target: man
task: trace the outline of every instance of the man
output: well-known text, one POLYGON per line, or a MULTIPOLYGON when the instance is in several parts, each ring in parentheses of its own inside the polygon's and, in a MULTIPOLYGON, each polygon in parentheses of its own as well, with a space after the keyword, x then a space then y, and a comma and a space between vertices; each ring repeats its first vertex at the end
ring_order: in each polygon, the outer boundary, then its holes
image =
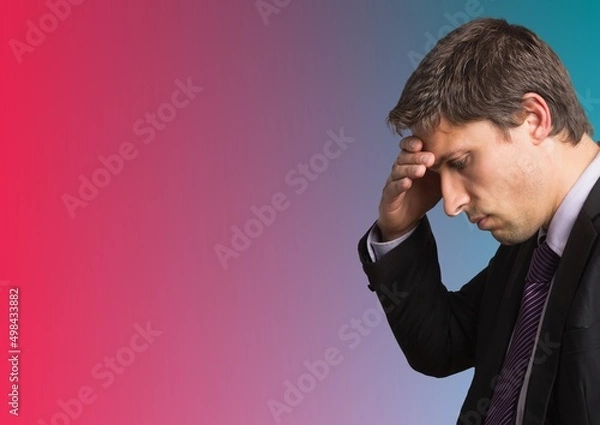
POLYGON ((600 150, 591 138, 592 130, 565 70, 555 53, 530 30, 499 20, 485 18, 465 24, 441 39, 408 79, 397 105, 389 114, 388 121, 398 133, 408 129, 413 134, 400 142, 401 149, 383 190, 378 219, 359 242, 359 255, 372 291, 377 292, 394 335, 412 368, 429 376, 443 377, 474 367, 474 377, 459 416, 457 424, 532 424, 600 425, 600 185, 600 150), (426 214, 442 197, 445 213, 452 217, 462 213, 501 243, 487 267, 456 292, 449 292, 441 281, 435 241, 426 214))

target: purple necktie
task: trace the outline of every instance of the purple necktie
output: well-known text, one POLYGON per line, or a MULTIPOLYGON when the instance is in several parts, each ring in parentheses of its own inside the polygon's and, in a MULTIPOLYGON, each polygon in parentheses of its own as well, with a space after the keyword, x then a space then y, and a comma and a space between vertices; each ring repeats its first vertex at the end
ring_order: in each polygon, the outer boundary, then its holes
POLYGON ((560 258, 548 245, 545 241, 534 250, 533 256, 525 282, 519 314, 514 330, 512 342, 506 355, 490 404, 486 419, 485 425, 511 425, 515 423, 517 404, 524 378, 533 350, 541 314, 548 294, 550 283, 557 267, 560 258))

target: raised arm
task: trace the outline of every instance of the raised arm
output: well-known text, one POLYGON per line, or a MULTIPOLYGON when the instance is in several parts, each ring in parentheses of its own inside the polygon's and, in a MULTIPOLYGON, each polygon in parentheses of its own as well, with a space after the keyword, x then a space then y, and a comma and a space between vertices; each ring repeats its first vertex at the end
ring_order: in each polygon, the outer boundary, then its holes
POLYGON ((369 288, 377 294, 396 339, 411 366, 416 370, 427 375, 438 377, 448 376, 473 366, 477 335, 477 324, 479 320, 479 310, 489 267, 482 271, 458 291, 448 291, 442 282, 437 253, 437 248, 427 217, 424 217, 411 236, 376 262, 372 261, 367 249, 367 232, 359 242, 359 254, 363 268, 370 282, 369 288))

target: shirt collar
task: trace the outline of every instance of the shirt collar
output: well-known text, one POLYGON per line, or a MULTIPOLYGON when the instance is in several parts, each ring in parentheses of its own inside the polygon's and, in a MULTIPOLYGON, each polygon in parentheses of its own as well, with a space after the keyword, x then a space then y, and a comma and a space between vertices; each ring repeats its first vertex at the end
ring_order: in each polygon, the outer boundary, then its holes
POLYGON ((594 185, 600 177, 600 152, 584 171, 569 191, 552 218, 547 233, 543 228, 538 231, 538 245, 546 235, 546 241, 551 249, 560 256, 562 256, 570 233, 578 215, 594 185))

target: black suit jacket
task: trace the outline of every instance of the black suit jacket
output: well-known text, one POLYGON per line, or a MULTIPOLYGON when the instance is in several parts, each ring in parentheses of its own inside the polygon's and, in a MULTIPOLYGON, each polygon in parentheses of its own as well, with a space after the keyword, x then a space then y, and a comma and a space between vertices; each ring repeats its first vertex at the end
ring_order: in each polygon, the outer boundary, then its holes
MULTIPOLYGON (((443 377, 474 367, 474 376, 457 422, 461 425, 484 424, 488 406, 518 314, 524 282, 533 250, 537 243, 537 234, 527 241, 516 245, 501 245, 486 268, 456 292, 448 291, 441 281, 436 244, 426 216, 408 239, 376 262, 371 261, 366 247, 367 232, 359 241, 359 256, 369 281, 369 288, 378 294, 394 336, 412 368, 427 375, 443 377)), ((593 188, 575 222, 556 273, 535 351, 533 365, 525 400, 524 425, 600 425, 600 250, 598 234, 600 230, 600 179, 593 188)))

